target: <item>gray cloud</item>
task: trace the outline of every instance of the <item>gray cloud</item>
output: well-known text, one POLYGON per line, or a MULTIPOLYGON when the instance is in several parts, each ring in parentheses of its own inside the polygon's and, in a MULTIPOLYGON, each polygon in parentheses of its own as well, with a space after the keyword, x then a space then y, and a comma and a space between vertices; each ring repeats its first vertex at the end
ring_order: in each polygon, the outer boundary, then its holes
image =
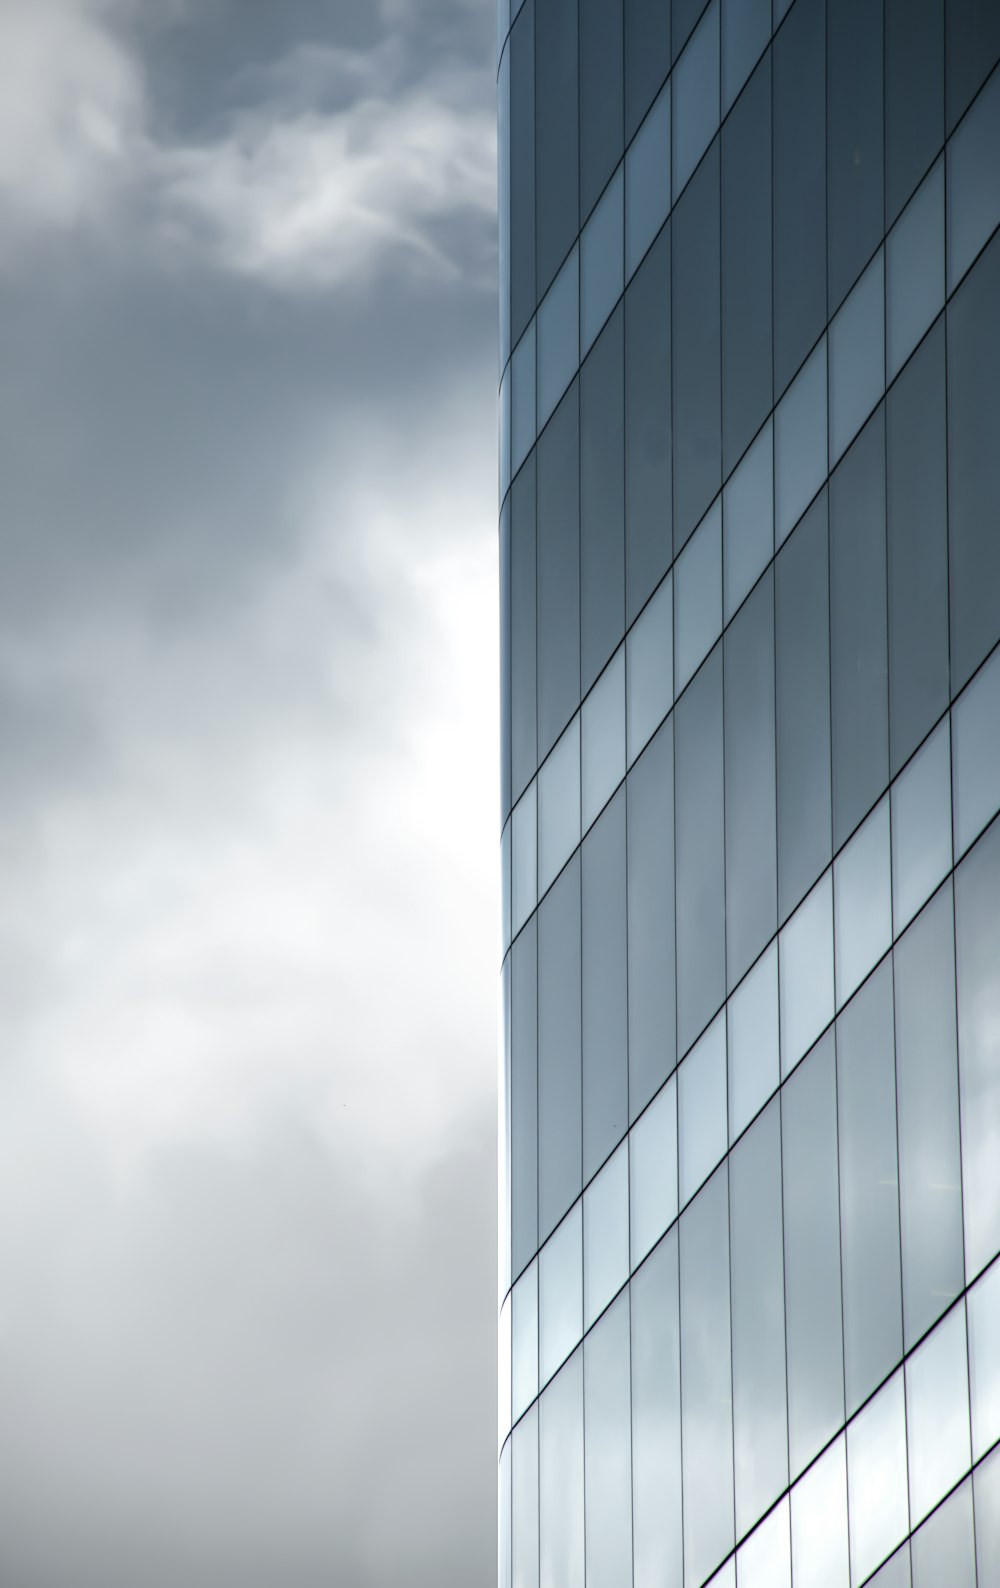
POLYGON ((364 101, 383 106, 367 147, 391 171, 394 138, 435 96, 473 142, 492 117, 489 8, 452 0, 400 7, 121 0, 42 0, 0 12, 0 35, 22 52, 15 106, 0 111, 0 309, 6 332, 0 383, 0 895, 0 1272, 0 1579, 16 1588, 357 1584, 487 1582, 494 1572, 495 622, 493 227, 478 165, 456 182, 448 122, 429 122, 416 210, 373 184, 410 239, 374 232, 347 272, 324 265, 325 223, 289 265, 248 265, 258 201, 281 213, 270 172, 309 198, 301 164, 317 127, 323 151, 364 101), (200 199, 219 180, 237 194, 238 227, 200 199), (268 181, 238 166, 243 137, 268 181))

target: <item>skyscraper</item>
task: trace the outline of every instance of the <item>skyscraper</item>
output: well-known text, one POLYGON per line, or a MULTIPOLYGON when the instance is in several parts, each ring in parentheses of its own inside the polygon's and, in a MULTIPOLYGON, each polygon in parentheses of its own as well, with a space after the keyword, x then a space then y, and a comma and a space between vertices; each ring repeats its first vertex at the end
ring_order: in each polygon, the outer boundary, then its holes
POLYGON ((988 0, 631 0, 501 0, 499 75, 501 262, 502 1004, 500 1246, 500 1588, 902 1588, 997 1588, 1000 1576, 1000 247, 1000 3, 988 0))

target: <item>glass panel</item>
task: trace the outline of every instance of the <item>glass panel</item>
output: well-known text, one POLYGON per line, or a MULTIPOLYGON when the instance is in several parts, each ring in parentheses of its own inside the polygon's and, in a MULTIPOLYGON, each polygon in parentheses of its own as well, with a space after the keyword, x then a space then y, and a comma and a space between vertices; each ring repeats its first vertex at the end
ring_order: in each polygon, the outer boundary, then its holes
POLYGON ((1000 143, 1000 73, 998 69, 993 75, 949 141, 947 148, 947 194, 948 292, 953 291, 1000 220, 1000 167, 995 156, 1000 143))
MULTIPOLYGON (((780 1107, 776 1097, 731 1153, 730 1164, 730 1205, 734 1450, 737 1537, 744 1535, 788 1485, 788 1432, 786 1412, 786 1385, 780 1107)), ((768 1585, 782 1579, 765 1573, 752 1579, 768 1585)), ((783 1518, 785 1558, 788 1550, 788 1509, 783 1518)), ((773 1557, 762 1544, 763 1555, 753 1554, 760 1564, 773 1557)), ((741 1561, 738 1571, 741 1581, 744 1568, 741 1561)))
POLYGON ((670 178, 671 164, 670 139, 670 84, 668 80, 653 104, 627 152, 625 164, 625 219, 626 277, 630 279, 666 218, 670 208, 671 196, 670 178))
POLYGON ((628 634, 626 642, 627 722, 627 756, 629 766, 636 759, 669 710, 673 700, 673 667, 672 638, 673 634, 672 579, 667 577, 628 634))
POLYGON ((620 164, 582 233, 580 243, 582 355, 589 350, 624 288, 624 168, 620 164))
POLYGON ((910 1553, 909 1543, 904 1543, 875 1575, 868 1580, 867 1588, 911 1588, 910 1553))
POLYGON ((841 1212, 847 1412, 849 1417, 902 1355, 901 1283, 891 962, 886 961, 840 1016, 837 1027, 839 1137, 841 1182, 841 1212))
POLYGON ((883 7, 868 0, 840 0, 828 8, 827 47, 827 102, 828 148, 827 181, 829 265, 828 269, 829 309, 835 311, 882 237, 884 229, 883 174, 883 7))
POLYGON ((722 511, 720 497, 703 520, 678 559, 674 571, 675 693, 680 694, 718 637, 722 627, 721 569, 721 533, 722 511))
POLYGON ((582 1350, 578 1350, 541 1397, 539 1423, 540 1588, 580 1588, 584 1581, 584 1451, 582 1350))
POLYGON ((539 440, 536 453, 537 525, 536 593, 537 597, 538 755, 542 761, 578 707, 580 696, 580 628, 579 385, 575 381, 539 440))
POLYGON ((726 887, 727 981, 732 988, 776 931, 777 921, 777 889, 774 682, 774 614, 773 579, 768 572, 726 633, 724 644, 725 664, 726 887))
POLYGON ((511 1541, 511 1448, 509 1442, 501 1451, 499 1474, 498 1507, 498 1588, 511 1588, 512 1580, 511 1541))
POLYGON ((536 1397, 539 1385, 538 1360, 538 1263, 536 1258, 514 1286, 512 1298, 512 1359, 513 1417, 516 1421, 536 1397))
POLYGON ((972 1417, 973 1460, 978 1460, 1000 1437, 1000 1263, 995 1263, 969 1292, 967 1303, 972 1417))
POLYGON ((893 919, 897 935, 908 924, 950 870, 952 863, 951 764, 949 721, 946 717, 899 777, 891 790, 892 820, 893 919))
POLYGON ((678 1214, 678 1195, 676 1083, 672 1076, 633 1126, 629 1141, 630 1163, 630 1219, 631 1265, 635 1269, 678 1214))
POLYGON ((674 808, 673 718, 664 724, 630 774, 627 786, 629 1085, 630 1118, 634 1119, 673 1069, 675 1061, 675 1019, 674 808))
POLYGON ((580 840, 580 734, 579 715, 575 715, 539 772, 538 781, 538 802, 539 892, 544 894, 580 840))
POLYGON ((771 0, 723 0, 722 19, 722 107, 724 115, 734 102, 750 72, 769 42, 771 34, 771 0))
POLYGON ((573 858, 542 903, 538 916, 538 1075, 539 1175, 539 1235, 544 1241, 581 1190, 582 1126, 581 1019, 581 930, 580 855, 573 858))
POLYGON ((618 643, 624 630, 625 600, 624 455, 624 361, 623 312, 619 309, 613 314, 586 361, 580 374, 580 552, 581 578, 581 689, 586 693, 618 643))
POLYGON ((947 0, 945 49, 947 66, 947 128, 950 133, 980 87, 994 62, 1000 55, 1000 16, 991 0, 947 0))
POLYGON ((499 438, 499 493, 502 500, 508 489, 511 479, 511 458, 510 365, 503 372, 500 386, 498 422, 499 438))
POLYGON ((502 832, 500 861, 501 871, 501 918, 502 948, 505 953, 511 943, 511 857, 512 823, 507 821, 502 832))
POLYGON ((995 444, 1000 428, 1000 384, 995 377, 1000 360, 1000 237, 994 238, 949 305, 947 316, 948 470, 952 693, 960 691, 1000 636, 996 592, 1000 585, 1000 538, 994 530, 1000 518, 1000 451, 995 444))
POLYGON ((786 1497, 775 1509, 739 1550, 737 1557, 737 1588, 791 1588, 791 1570, 789 1504, 786 1497))
POLYGON ((997 1144, 1000 1140, 1000 913, 996 908, 1000 892, 1000 826, 997 822, 956 872, 956 917, 959 1050, 966 1271, 967 1280, 973 1279, 1000 1249, 1000 1178, 997 1174, 997 1144))
POLYGON ((843 1434, 806 1473, 791 1492, 791 1519, 793 1579, 796 1588, 844 1588, 849 1579, 846 1468, 846 1445, 843 1434))
POLYGON ((673 410, 674 545, 679 551, 721 487, 721 355, 720 170, 719 143, 715 143, 675 208, 672 221, 673 306, 672 343, 674 392, 684 395, 673 410))
POLYGON ((500 1309, 498 1331, 498 1373, 497 1377, 498 1399, 498 1442, 502 1445, 511 1427, 512 1394, 512 1299, 508 1292, 500 1309))
POLYGON ((727 1006, 728 1034, 729 1126, 732 1143, 779 1085, 778 982, 778 949, 773 943, 731 997, 727 1006))
POLYGON ((696 1588, 734 1547, 733 1518, 732 1417, 727 1167, 723 1165, 686 1211, 680 1220, 680 1255, 683 1493, 685 1588, 696 1588))
POLYGON ((830 569, 834 849, 840 847, 888 784, 888 729, 884 411, 877 413, 830 480, 830 569))
POLYGON ((773 175, 774 191, 774 368, 775 394, 782 392, 822 330, 827 318, 826 15, 824 0, 798 0, 774 41, 773 175))
POLYGON ((956 1306, 906 1362, 906 1419, 909 1462, 909 1488, 912 1525, 921 1521, 970 1467, 969 1395, 966 1346, 965 1307, 956 1306))
POLYGON ((521 1423, 515 1428, 512 1443, 512 1502, 513 1524, 512 1553, 513 1561, 512 1588, 539 1588, 539 1509, 538 1408, 533 1406, 521 1423))
POLYGON ((834 862, 836 988, 838 1008, 843 1005, 891 945, 892 931, 889 800, 885 796, 834 862))
POLYGON ((536 818, 537 782, 533 780, 514 809, 512 820, 512 924, 515 935, 521 929, 537 902, 537 871, 536 862, 537 828, 536 818))
POLYGON ((779 942, 781 1043, 782 1077, 787 1076, 834 1016, 833 904, 831 874, 827 872, 782 931, 779 942))
POLYGON ((579 0, 580 141, 580 175, 581 217, 589 213, 621 156, 624 136, 623 0, 579 0))
POLYGON ((582 710, 582 802, 584 831, 590 826, 624 776, 626 763, 625 740, 625 648, 621 645, 584 702, 582 710))
POLYGON ((584 1347, 585 1387, 585 1457, 586 1579, 588 1588, 617 1588, 632 1577, 632 1510, 629 1295, 626 1290, 586 1339, 584 1347))
POLYGON ((539 429, 544 426, 576 372, 579 361, 579 303, 578 250, 575 246, 539 308, 537 316, 537 418, 539 429))
POLYGON ((831 465, 840 458, 882 396, 885 384, 884 353, 884 258, 880 250, 832 322, 829 333, 830 365, 830 445, 831 465))
POLYGON ((724 621, 729 621, 771 558, 774 548, 772 423, 769 419, 725 487, 723 495, 724 547, 724 621))
POLYGON ((536 434, 535 379, 535 323, 533 319, 514 352, 512 360, 512 460, 514 473, 519 470, 534 443, 536 434))
POLYGON ((944 262, 944 160, 939 159, 901 216, 887 239, 887 325, 886 329, 888 380, 894 379, 943 306, 945 297, 944 262))
POLYGON ((677 1036, 679 1052, 683 1053, 723 1002, 725 995, 725 910, 722 689, 722 648, 718 645, 675 709, 676 793, 677 1036))
POLYGON ((537 1066, 537 922, 533 919, 513 945, 511 958, 511 1187, 512 1251, 513 1271, 518 1274, 538 1247, 538 1089, 537 1066))
POLYGON ((908 1532, 906 1445, 903 1374, 900 1369, 848 1427, 848 1488, 850 1509, 851 1585, 857 1588, 908 1532))
POLYGON ((627 291, 625 299, 625 327, 626 597, 627 621, 632 621, 667 569, 672 555, 672 477, 670 287, 670 229, 667 225, 660 234, 627 291))
POLYGON ((582 1337, 582 1204, 578 1201, 542 1249, 539 1258, 539 1374, 541 1383, 545 1384, 582 1337))
POLYGON ((515 22, 510 35, 510 248, 511 270, 511 331, 514 341, 519 337, 534 312, 536 304, 535 153, 535 21, 533 0, 527 0, 515 22))
POLYGON ((834 1040, 832 1030, 791 1078, 781 1093, 787 1350, 788 1360, 789 1437, 792 1478, 798 1475, 842 1423, 844 1414, 836 1083, 834 1040))
POLYGON ((584 1328, 588 1329, 629 1277, 629 1198, 628 1143, 624 1140, 584 1193, 584 1328))
POLYGON ((511 756, 512 793, 516 800, 537 769, 536 695, 536 462, 532 454, 513 484, 510 499, 511 540, 510 547, 511 620, 510 645, 511 756))
POLYGON ((626 141, 631 137, 669 71, 671 62, 670 39, 670 0, 625 0, 625 129, 626 141))
POLYGON ((898 943, 894 954, 896 1027, 897 1119, 899 1146, 905 1348, 920 1338, 961 1291, 964 1284, 954 968, 953 905, 950 885, 940 894, 898 943))
POLYGON ((721 1011, 678 1070, 678 1091, 680 1194, 681 1206, 687 1203, 725 1153, 727 1145, 726 1096, 727 1091, 725 1012, 721 1011))
POLYGON ((631 1280, 633 1520, 634 1588, 682 1588, 680 1350, 677 1229, 672 1230, 631 1280))
POLYGON ((511 1132, 512 1124, 511 1101, 511 1030, 510 1011, 511 985, 511 964, 509 956, 502 964, 499 1009, 498 1047, 501 1058, 498 1075, 498 1292, 503 1296, 511 1284, 511 1132))
POLYGON ((706 1588, 737 1588, 736 1567, 736 1559, 734 1555, 727 1561, 711 1579, 706 1588))
POLYGON ((939 321, 890 391, 886 404, 887 436, 887 505, 891 771, 895 774, 949 704, 947 485, 944 322, 939 321))
POLYGON ((775 504, 776 544, 780 546, 803 513, 827 475, 827 352, 825 336, 807 361, 775 411, 775 504))
POLYGON ((966 690, 952 711, 955 808, 955 854, 961 857, 1000 807, 1000 655, 997 650, 966 690))
POLYGON ((777 779, 779 920, 785 919, 829 862, 831 850, 830 672, 826 496, 821 496, 776 560, 775 582, 777 779))
POLYGON ((977 1562, 980 1588, 1000 1580, 1000 1450, 996 1450, 974 1473, 974 1492, 977 1562))
POLYGON ((719 126, 719 0, 712 1, 677 63, 673 75, 673 192, 679 194, 689 179, 719 126))
POLYGON ((626 837, 626 799, 621 789, 584 842, 582 853, 582 952, 583 1174, 587 1181, 626 1131, 628 1122, 627 1084, 626 837))
POLYGON ((890 222, 900 211, 944 140, 944 0, 885 0, 886 101, 885 152, 886 173, 886 218, 890 222))
POLYGON ((946 1582, 950 1588, 976 1588, 976 1572, 972 1481, 968 1479, 961 1487, 916 1533, 911 1546, 913 1588, 937 1588, 946 1582))
POLYGON ((537 263, 539 292, 545 290, 579 230, 578 51, 577 0, 535 0, 535 68, 537 263))

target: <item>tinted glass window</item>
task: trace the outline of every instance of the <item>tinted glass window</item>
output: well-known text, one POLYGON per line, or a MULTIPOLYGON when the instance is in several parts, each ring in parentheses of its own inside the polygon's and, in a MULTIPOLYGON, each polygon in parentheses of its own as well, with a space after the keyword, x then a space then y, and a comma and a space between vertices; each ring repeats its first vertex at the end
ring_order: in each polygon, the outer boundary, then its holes
POLYGON ((947 64, 947 128, 951 131, 988 75, 1000 53, 1000 12, 992 0, 946 0, 946 27, 945 56, 947 64))
POLYGON ((836 310, 883 235, 883 8, 880 0, 828 0, 828 131, 829 311, 836 310))
POLYGON ((579 230, 578 70, 577 0, 535 0, 536 148, 537 285, 540 294, 546 290, 579 230))
POLYGON ((825 7, 822 0, 798 0, 773 45, 774 77, 774 372, 776 393, 783 391, 822 329, 826 318, 826 264, 825 7))
POLYGON ((631 138, 667 75, 670 65, 670 0, 624 0, 625 92, 625 124, 626 142, 631 138))
POLYGON ((668 567, 672 556, 670 271, 670 226, 659 236, 630 285, 625 298, 625 385, 626 541, 627 620, 631 622, 668 567))
MULTIPOLYGON (((860 1585, 908 1532, 906 1433, 903 1374, 900 1369, 847 1429, 850 1529, 851 1582, 860 1585)), ((906 1569, 901 1577, 892 1572, 885 1587, 899 1588, 910 1579, 906 1569)))
POLYGON ((760 65, 724 127, 722 135, 723 473, 731 471, 770 409, 772 393, 771 170, 771 68, 769 55, 760 65))
POLYGON ((586 1571, 589 1588, 617 1588, 631 1577, 632 1533, 629 1298, 626 1290, 586 1339, 584 1347, 585 1391, 586 1571))
POLYGON ((961 1304, 952 1310, 907 1361, 905 1369, 911 1524, 918 1524, 955 1484, 971 1464, 965 1308, 961 1304))
POLYGON ((972 1482, 970 1478, 919 1530, 913 1540, 911 1548, 913 1588, 935 1588, 936 1583, 947 1582, 955 1588, 976 1588, 976 1574, 972 1482))
POLYGON ((512 1253, 514 1273, 519 1273, 538 1246, 537 1161, 538 1133, 537 1102, 537 955, 536 918, 532 919, 513 945, 511 957, 511 993, 512 1007, 511 1030, 511 1181, 512 1253))
POLYGON ((512 1445, 512 1588, 539 1588, 538 1439, 538 1408, 534 1406, 514 1430, 512 1445))
POLYGON ((580 633, 579 596, 579 411, 578 386, 575 382, 539 441, 537 452, 537 497, 538 729, 540 757, 546 755, 579 703, 580 633))
POLYGON ((681 1495, 680 1338, 677 1228, 667 1235, 631 1281, 634 1588, 681 1588, 681 1495))
POLYGON ((675 708, 678 1044, 682 1054, 725 998, 725 904, 722 707, 722 653, 719 645, 675 708))
POLYGON ((967 1278, 973 1278, 1000 1249, 1000 1188, 996 1172, 996 1144, 1000 1137, 1000 1067, 997 1063, 997 1032, 1000 1027, 1000 912, 996 909, 1000 891, 1000 823, 995 823, 956 872, 956 915, 964 1214, 967 1278))
POLYGON ((621 156, 623 145, 624 117, 623 38, 623 0, 579 0, 580 102, 580 180, 581 216, 587 216, 621 156))
POLYGON ((543 901, 538 913, 539 1214, 541 1239, 546 1237, 581 1190, 582 1111, 581 1104, 580 858, 577 853, 543 901))
POLYGON ((629 1088, 630 1116, 634 1119, 674 1067, 675 994, 674 989, 674 879, 673 718, 663 725, 629 775, 627 787, 628 853, 628 928, 629 1088))
POLYGON ((720 299, 720 153, 716 142, 675 208, 673 222, 673 305, 674 469, 674 522, 676 547, 682 546, 721 486, 720 299))
POLYGON ((886 219, 891 222, 899 213, 944 141, 944 0, 885 0, 886 98, 886 219))
POLYGON ((773 578, 769 572, 752 595, 725 635, 726 893, 727 959, 729 987, 738 981, 774 933, 777 923, 777 900, 774 686, 774 611, 773 578))
POLYGON ((577 1588, 584 1579, 584 1438, 583 1415, 583 1352, 579 1349, 544 1393, 539 1406, 539 1481, 540 1582, 543 1588, 577 1588))
POLYGON ((582 688, 587 691, 620 639, 624 628, 625 549, 624 544, 624 418, 623 315, 620 307, 603 331, 580 375, 581 473, 580 491, 581 625, 582 688))
POLYGON ((513 342, 518 340, 535 310, 536 304, 535 247, 535 161, 534 0, 526 0, 511 32, 510 43, 510 176, 511 198, 510 238, 511 278, 511 333, 513 342))
POLYGON ((584 841, 582 853, 583 927, 583 1097, 584 1179, 592 1175, 627 1128, 626 917, 625 791, 621 789, 584 841))

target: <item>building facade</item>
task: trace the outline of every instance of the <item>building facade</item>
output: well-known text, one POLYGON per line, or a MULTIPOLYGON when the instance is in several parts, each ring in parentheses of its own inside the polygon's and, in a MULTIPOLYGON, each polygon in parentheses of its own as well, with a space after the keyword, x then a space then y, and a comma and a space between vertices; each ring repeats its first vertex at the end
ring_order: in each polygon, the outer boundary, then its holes
POLYGON ((986 0, 500 0, 499 77, 501 272, 502 1021, 500 1195, 500 1588, 996 1588, 1000 1583, 1000 54, 1000 4, 986 0))

